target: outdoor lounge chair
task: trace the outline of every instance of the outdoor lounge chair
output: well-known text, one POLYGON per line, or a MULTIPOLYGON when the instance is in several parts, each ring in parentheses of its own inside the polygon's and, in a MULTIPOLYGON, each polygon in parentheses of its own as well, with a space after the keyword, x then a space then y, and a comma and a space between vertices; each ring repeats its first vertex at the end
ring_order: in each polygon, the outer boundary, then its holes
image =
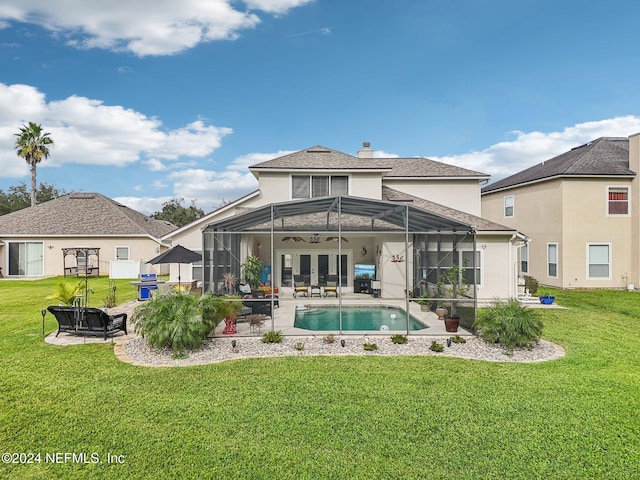
POLYGON ((49 306, 47 309, 56 319, 58 323, 58 332, 56 333, 56 337, 62 332, 76 333, 78 329, 79 325, 77 327, 77 319, 79 310, 77 308, 70 306, 49 306))
POLYGON ((305 296, 309 296, 309 283, 306 277, 302 275, 294 275, 294 290, 293 295, 295 299, 298 294, 302 294, 305 296))
POLYGON ((327 275, 326 278, 326 283, 324 287, 324 297, 327 297, 327 293, 331 293, 338 297, 338 279, 337 275, 327 275))
POLYGON ((94 308, 85 308, 81 310, 84 315, 84 321, 87 327, 84 333, 92 335, 100 335, 104 334, 104 338, 106 341, 108 335, 114 333, 118 330, 124 331, 125 335, 127 334, 126 322, 128 314, 124 313, 114 315, 110 315, 102 309, 94 308))

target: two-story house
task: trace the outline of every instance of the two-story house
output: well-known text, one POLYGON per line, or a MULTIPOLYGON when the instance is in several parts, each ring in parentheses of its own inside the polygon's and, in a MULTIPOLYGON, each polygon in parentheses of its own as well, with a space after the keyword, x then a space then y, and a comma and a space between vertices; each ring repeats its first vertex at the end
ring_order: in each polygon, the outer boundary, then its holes
POLYGON ((600 138, 482 188, 482 216, 524 232, 531 238, 530 244, 520 250, 521 274, 534 276, 541 284, 563 288, 625 288, 628 284, 639 284, 640 242, 639 188, 637 173, 640 167, 640 134, 626 138, 600 138))
POLYGON ((516 293, 518 249, 525 244, 525 237, 515 229, 480 217, 480 185, 488 179, 487 175, 423 158, 375 158, 367 142, 355 157, 319 145, 248 167, 260 184, 257 190, 214 211, 204 217, 165 236, 163 240, 203 252, 204 263, 192 266, 192 277, 203 282, 204 291, 223 291, 224 274, 230 272, 241 277, 240 265, 249 254, 258 256, 266 268, 264 279, 284 293, 293 292, 293 278, 298 275, 307 277, 311 284, 322 284, 327 275, 339 275, 342 292, 368 291, 371 287, 362 277, 375 281, 383 298, 406 298, 406 291, 411 295, 435 294, 442 274, 457 264, 461 267, 471 295, 484 299, 513 297, 516 293))

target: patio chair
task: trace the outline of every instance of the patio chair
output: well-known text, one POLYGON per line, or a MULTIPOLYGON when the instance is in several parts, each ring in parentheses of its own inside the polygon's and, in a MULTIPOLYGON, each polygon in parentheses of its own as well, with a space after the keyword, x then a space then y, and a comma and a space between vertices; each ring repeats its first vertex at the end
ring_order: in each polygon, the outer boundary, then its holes
POLYGON ((324 287, 324 297, 327 297, 328 293, 331 293, 338 297, 338 275, 326 275, 326 284, 324 287))
POLYGON ((104 335, 105 341, 109 335, 114 333, 119 330, 127 334, 126 322, 128 314, 124 313, 114 315, 110 315, 105 311, 101 309, 88 307, 83 309, 84 318, 87 328, 84 333, 91 335, 104 335))
POLYGON ((298 294, 303 294, 305 297, 309 295, 309 283, 305 275, 294 275, 294 290, 293 295, 295 299, 298 294))
POLYGON ((76 333, 77 329, 77 322, 76 324, 78 310, 74 307, 70 306, 63 306, 49 306, 47 309, 56 319, 58 323, 58 331, 56 334, 56 338, 60 332, 76 333))

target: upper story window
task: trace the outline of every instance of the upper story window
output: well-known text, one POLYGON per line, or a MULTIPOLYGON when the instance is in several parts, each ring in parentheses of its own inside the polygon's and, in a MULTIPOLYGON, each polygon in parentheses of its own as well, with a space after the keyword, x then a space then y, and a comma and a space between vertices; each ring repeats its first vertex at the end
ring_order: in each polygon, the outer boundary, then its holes
POLYGON ((312 198, 333 195, 348 195, 348 177, 345 175, 292 175, 292 199, 312 198))
POLYGON ((608 187, 608 215, 629 215, 629 187, 608 187))
POLYGON ((505 196, 504 199, 504 216, 507 217, 513 217, 514 215, 514 196, 510 195, 512 196, 505 196))

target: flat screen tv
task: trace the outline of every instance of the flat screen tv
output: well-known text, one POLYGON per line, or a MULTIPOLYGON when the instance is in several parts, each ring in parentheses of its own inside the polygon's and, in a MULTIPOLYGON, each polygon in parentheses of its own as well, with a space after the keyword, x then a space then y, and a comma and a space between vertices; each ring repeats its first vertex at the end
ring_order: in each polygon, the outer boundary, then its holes
POLYGON ((376 269, 375 265, 371 264, 355 264, 354 267, 355 267, 354 276, 356 278, 375 279, 376 269))

